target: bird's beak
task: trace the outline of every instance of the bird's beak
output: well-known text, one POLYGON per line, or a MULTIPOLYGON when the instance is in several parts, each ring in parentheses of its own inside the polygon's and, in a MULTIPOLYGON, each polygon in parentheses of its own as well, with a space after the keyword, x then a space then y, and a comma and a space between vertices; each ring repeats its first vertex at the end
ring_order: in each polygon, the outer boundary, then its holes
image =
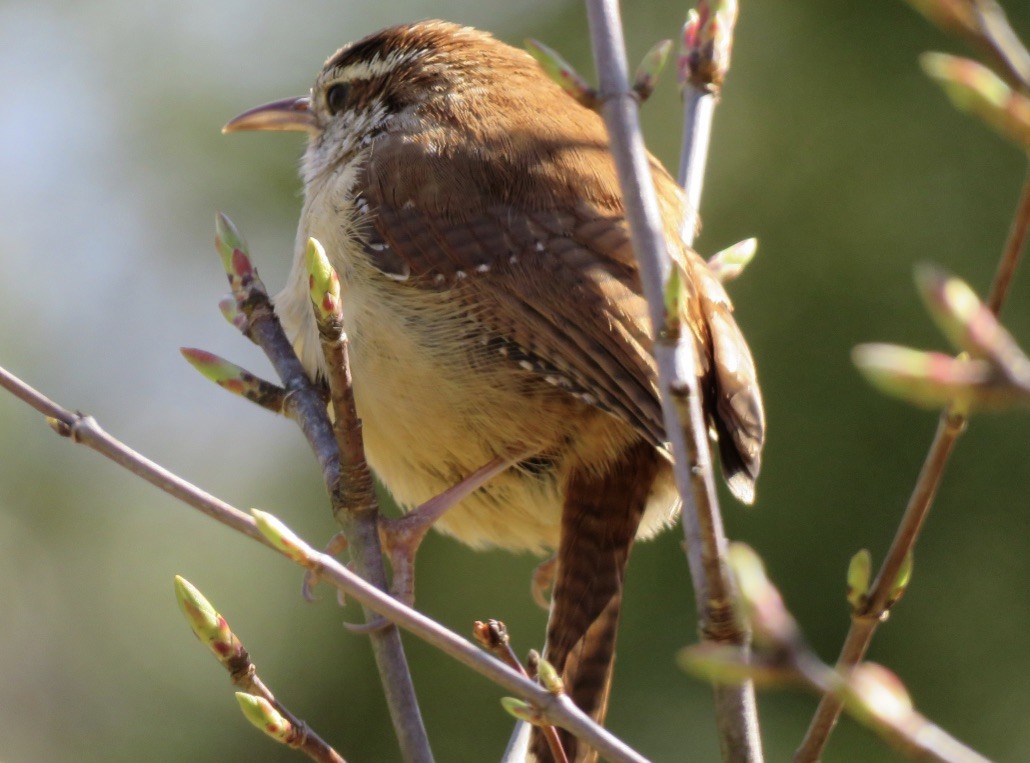
POLYGON ((311 110, 309 97, 304 96, 280 100, 250 109, 237 116, 222 127, 222 134, 244 131, 302 131, 314 134, 317 130, 314 115, 311 110))

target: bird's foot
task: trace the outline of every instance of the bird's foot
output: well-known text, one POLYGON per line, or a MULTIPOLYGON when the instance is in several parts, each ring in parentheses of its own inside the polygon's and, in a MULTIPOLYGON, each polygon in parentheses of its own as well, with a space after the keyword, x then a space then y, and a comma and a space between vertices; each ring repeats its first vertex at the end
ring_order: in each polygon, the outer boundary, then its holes
MULTIPOLYGON (((313 590, 320 580, 320 574, 312 570, 307 570, 304 575, 302 585, 302 595, 308 602, 316 600, 313 590)), ((330 540, 322 552, 334 557, 343 552, 348 546, 348 540, 342 532, 337 532, 330 540)), ((345 605, 346 601, 344 591, 337 589, 337 600, 341 607, 345 605)), ((347 563, 347 568, 353 570, 351 563, 347 563)))
POLYGON ((430 527, 449 509, 511 466, 515 461, 498 456, 456 484, 403 516, 395 518, 379 517, 379 534, 384 553, 389 559, 393 572, 391 592, 394 597, 410 607, 414 602, 415 557, 419 547, 430 527))
MULTIPOLYGON (((455 485, 406 514, 398 518, 378 517, 378 528, 383 554, 389 559, 393 574, 391 584, 391 594, 409 607, 414 604, 414 592, 415 558, 419 547, 430 527, 449 509, 514 464, 518 459, 496 457, 455 485)), ((347 548, 348 542, 343 533, 336 533, 323 552, 335 556, 347 548)), ((313 600, 312 590, 318 581, 318 574, 310 571, 305 574, 302 591, 307 600, 313 600)), ((384 623, 375 620, 361 625, 347 626, 353 630, 362 631, 379 629, 384 623)), ((345 603, 342 592, 337 596, 341 604, 345 603)))

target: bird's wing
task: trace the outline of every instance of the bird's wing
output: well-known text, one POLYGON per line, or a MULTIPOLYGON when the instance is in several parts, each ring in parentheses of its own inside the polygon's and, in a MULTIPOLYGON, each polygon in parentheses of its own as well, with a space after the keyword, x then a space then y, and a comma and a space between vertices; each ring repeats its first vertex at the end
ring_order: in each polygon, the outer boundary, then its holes
MULTIPOLYGON (((662 447, 666 440, 657 388, 649 319, 626 221, 620 210, 582 199, 571 205, 515 203, 501 195, 465 194, 469 205, 461 206, 461 188, 440 188, 433 176, 411 177, 419 163, 406 159, 404 144, 378 145, 354 191, 360 232, 369 260, 385 274, 416 289, 447 291, 467 306, 469 317, 485 329, 500 355, 590 403, 623 419, 654 445, 662 447)), ((698 343, 707 408, 720 435, 723 469, 736 496, 750 503, 764 435, 764 418, 749 350, 730 313, 732 307, 720 285, 697 254, 684 247, 675 251, 692 289, 687 319, 698 343)))
POLYGON ((469 317, 489 332, 502 362, 510 362, 532 370, 585 401, 622 417, 656 446, 665 441, 648 334, 646 304, 641 296, 625 221, 615 216, 602 216, 585 207, 568 210, 525 210, 499 204, 454 217, 444 217, 415 202, 395 204, 372 183, 361 190, 355 206, 368 212, 363 234, 368 257, 381 271, 418 289, 447 290, 468 307, 469 317))

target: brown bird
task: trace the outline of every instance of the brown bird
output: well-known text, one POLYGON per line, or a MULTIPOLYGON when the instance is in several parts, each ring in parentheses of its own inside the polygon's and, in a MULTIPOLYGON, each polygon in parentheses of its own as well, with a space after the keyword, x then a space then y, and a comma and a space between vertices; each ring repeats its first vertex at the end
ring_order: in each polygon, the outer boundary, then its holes
MULTIPOLYGON (((438 519, 437 528, 473 546, 535 551, 557 548, 557 568, 546 639, 546 656, 563 675, 569 695, 583 710, 602 722, 608 700, 625 567, 632 543, 670 524, 678 510, 658 395, 649 321, 604 124, 596 113, 579 105, 544 74, 529 55, 472 28, 432 21, 386 29, 339 50, 327 61, 308 96, 267 104, 233 119, 225 130, 303 130, 310 136, 302 167, 305 194, 292 273, 275 305, 309 373, 320 373, 324 364, 309 303, 303 249, 308 236, 320 240, 341 277, 345 323, 351 345, 354 392, 370 464, 402 507, 417 507, 462 482, 466 495, 438 519)), ((677 234, 687 212, 682 191, 657 160, 650 160, 672 258, 683 268, 689 285, 688 320, 698 345, 704 403, 729 487, 744 503, 752 503, 764 434, 764 415, 752 358, 719 281, 677 234)), ((590 760, 591 752, 563 734, 570 760, 590 760)), ((548 747, 537 737, 531 754, 550 761, 548 747)))

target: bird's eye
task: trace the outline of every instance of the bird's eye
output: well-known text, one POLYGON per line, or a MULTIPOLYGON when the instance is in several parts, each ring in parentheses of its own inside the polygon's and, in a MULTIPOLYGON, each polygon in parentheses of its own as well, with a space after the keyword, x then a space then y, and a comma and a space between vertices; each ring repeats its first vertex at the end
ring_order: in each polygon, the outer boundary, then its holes
POLYGON ((331 114, 335 115, 345 107, 349 93, 350 88, 348 83, 337 83, 330 87, 326 94, 326 103, 331 114))

